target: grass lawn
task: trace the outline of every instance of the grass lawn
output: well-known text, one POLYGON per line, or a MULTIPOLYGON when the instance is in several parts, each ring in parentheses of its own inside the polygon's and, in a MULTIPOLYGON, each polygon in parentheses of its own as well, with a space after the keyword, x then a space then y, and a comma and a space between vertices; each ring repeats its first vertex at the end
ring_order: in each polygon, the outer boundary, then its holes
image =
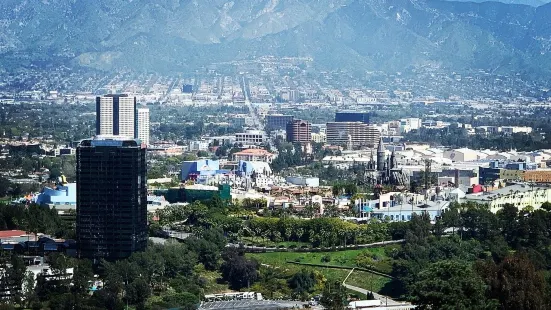
POLYGON ((316 264, 337 265, 351 267, 357 267, 356 258, 361 252, 366 252, 377 255, 380 259, 372 264, 376 269, 382 272, 390 273, 391 269, 391 264, 386 254, 386 249, 398 248, 400 245, 389 245, 384 247, 362 249, 360 250, 351 250, 331 252, 276 252, 262 253, 246 254, 250 257, 256 258, 260 262, 265 264, 278 266, 283 264, 288 261, 316 264), (329 262, 322 261, 322 258, 330 258, 329 262))
MULTIPOLYGON (((288 261, 293 261, 305 263, 347 266, 350 267, 356 267, 355 258, 361 253, 365 251, 376 254, 383 259, 379 263, 373 265, 382 271, 390 272, 390 263, 385 253, 385 248, 373 248, 358 250, 352 250, 333 252, 307 252, 303 253, 291 252, 251 253, 245 254, 249 257, 254 258, 261 263, 288 270, 297 271, 304 268, 316 270, 322 273, 326 277, 328 281, 343 281, 351 270, 345 270, 329 268, 302 266, 285 263, 288 261), (322 262, 323 256, 330 256, 330 262, 322 262)), ((385 285, 390 285, 391 279, 366 272, 355 270, 346 281, 346 283, 352 285, 377 292, 381 292, 385 285)), ((398 247, 398 245, 387 246, 390 247, 398 247)))

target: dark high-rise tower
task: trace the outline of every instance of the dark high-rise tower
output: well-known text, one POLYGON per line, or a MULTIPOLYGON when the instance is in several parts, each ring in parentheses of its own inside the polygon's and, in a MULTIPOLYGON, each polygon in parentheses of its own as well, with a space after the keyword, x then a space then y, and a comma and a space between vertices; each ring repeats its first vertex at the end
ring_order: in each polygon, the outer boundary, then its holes
POLYGON ((134 252, 144 250, 147 243, 147 201, 146 178, 146 149, 140 145, 137 140, 114 136, 97 136, 96 138, 82 141, 77 149, 77 225, 76 230, 80 256, 92 259, 104 258, 110 260, 125 258, 129 256, 134 252))

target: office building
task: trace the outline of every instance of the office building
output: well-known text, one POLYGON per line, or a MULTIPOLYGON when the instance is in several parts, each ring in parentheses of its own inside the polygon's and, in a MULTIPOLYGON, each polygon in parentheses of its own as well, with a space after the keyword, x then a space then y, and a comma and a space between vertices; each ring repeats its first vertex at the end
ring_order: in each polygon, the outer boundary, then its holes
POLYGON ((80 257, 92 259, 96 261, 103 258, 113 260, 129 257, 133 252, 144 250, 147 243, 147 200, 146 177, 146 149, 142 147, 138 140, 117 136, 98 136, 93 139, 83 140, 77 148, 77 222, 76 231, 80 257))
POLYGON ((369 113, 365 112, 345 111, 341 111, 343 112, 336 112, 335 117, 335 122, 360 122, 365 124, 369 124, 369 113))
POLYGON ((267 130, 273 130, 286 129, 287 123, 292 122, 294 118, 292 115, 272 114, 274 115, 266 115, 266 126, 267 130))
POLYGON ((110 94, 96 98, 96 135, 110 135, 123 136, 129 138, 136 138, 138 134, 136 100, 136 98, 128 95, 114 95, 110 94))
POLYGON ((297 143, 309 143, 312 139, 311 125, 309 122, 301 120, 294 120, 291 122, 287 123, 286 128, 286 136, 288 142, 297 143))
POLYGON ((138 108, 137 111, 138 130, 138 134, 137 138, 141 141, 142 144, 149 145, 150 141, 150 120, 149 122, 150 116, 149 109, 145 108, 138 108))
POLYGON ((331 145, 354 147, 374 147, 377 143, 381 134, 375 127, 359 122, 332 122, 327 124, 327 133, 326 135, 327 143, 331 145))
POLYGON ((266 139, 264 132, 257 130, 249 130, 243 133, 236 133, 235 137, 236 139, 236 143, 240 143, 244 145, 255 145, 264 143, 266 139))

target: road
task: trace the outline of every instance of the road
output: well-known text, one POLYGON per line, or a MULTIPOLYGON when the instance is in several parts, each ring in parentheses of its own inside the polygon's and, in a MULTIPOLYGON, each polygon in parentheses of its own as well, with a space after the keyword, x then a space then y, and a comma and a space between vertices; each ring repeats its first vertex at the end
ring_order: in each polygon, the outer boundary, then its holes
POLYGON ((253 120, 253 125, 254 129, 264 131, 264 129, 261 121, 259 116, 257 115, 256 111, 252 105, 249 98, 249 92, 247 88, 247 84, 245 78, 245 76, 242 76, 242 91, 244 95, 245 99, 245 103, 247 106, 249 110, 250 115, 253 120))

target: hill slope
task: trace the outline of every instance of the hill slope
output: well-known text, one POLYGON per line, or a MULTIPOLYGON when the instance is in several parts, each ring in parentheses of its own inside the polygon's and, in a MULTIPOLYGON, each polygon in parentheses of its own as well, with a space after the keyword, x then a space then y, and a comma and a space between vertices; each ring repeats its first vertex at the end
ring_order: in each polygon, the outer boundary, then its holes
POLYGON ((316 64, 328 68, 376 69, 394 71, 405 67, 430 64, 457 70, 473 67, 500 71, 523 71, 543 74, 551 71, 551 21, 551 3, 539 7, 491 2, 479 3, 430 0, 251 0, 244 1, 208 0, 54 0, 31 1, 2 0, 0 5, 0 53, 7 59, 43 60, 70 59, 76 64, 103 69, 130 67, 138 70, 179 71, 214 62, 248 58, 268 54, 282 56, 309 56, 314 58, 316 64))

